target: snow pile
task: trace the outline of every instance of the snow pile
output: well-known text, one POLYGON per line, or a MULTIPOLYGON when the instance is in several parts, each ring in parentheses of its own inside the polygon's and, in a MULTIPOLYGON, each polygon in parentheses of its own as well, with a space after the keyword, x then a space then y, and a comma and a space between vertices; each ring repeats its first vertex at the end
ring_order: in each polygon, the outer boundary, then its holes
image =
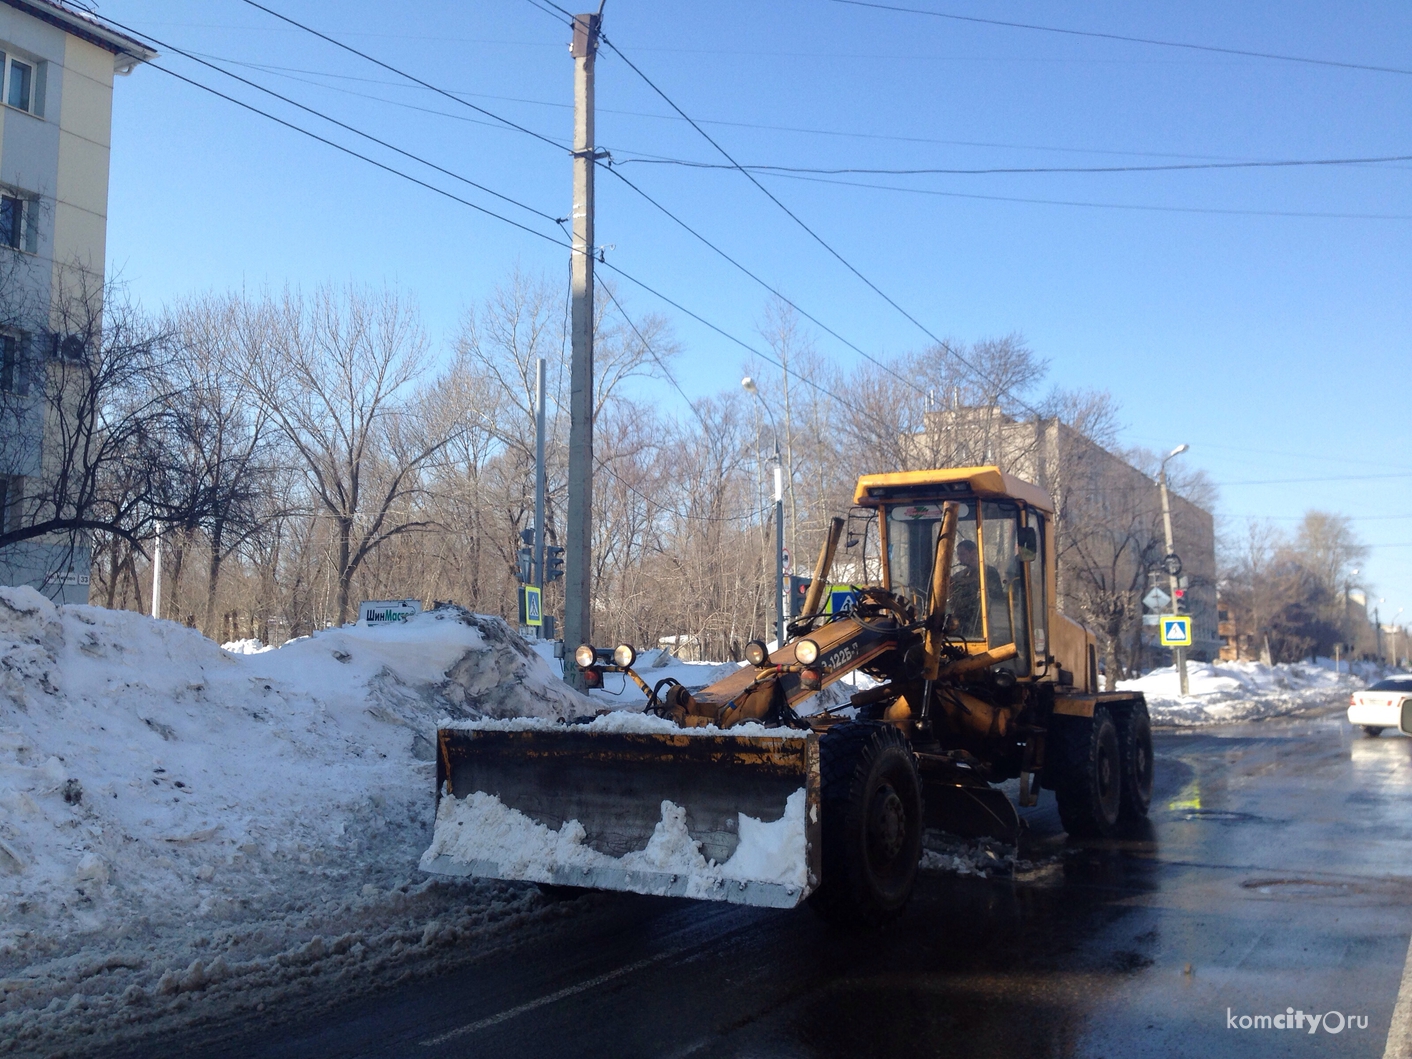
POLYGON ((275 649, 257 638, 249 638, 227 642, 221 645, 222 649, 233 654, 246 655, 260 654, 275 649))
POLYGON ((475 932, 524 912, 531 897, 503 886, 425 880, 415 866, 433 831, 434 727, 438 717, 565 717, 591 712, 594 705, 565 686, 502 620, 446 607, 394 627, 331 629, 272 650, 229 653, 191 629, 128 612, 83 606, 56 607, 30 588, 0 588, 0 1051, 72 1047, 86 1032, 177 1018, 194 997, 254 995, 303 975, 398 958, 425 931, 475 932))
POLYGON ((462 799, 444 798, 438 811, 434 840, 422 859, 423 870, 434 871, 439 857, 461 864, 475 864, 489 875, 541 882, 555 882, 555 873, 566 871, 620 870, 626 874, 626 888, 639 893, 674 893, 698 899, 720 899, 725 880, 757 881, 802 889, 807 881, 805 791, 801 788, 789 796, 781 819, 767 823, 738 813, 738 847, 722 865, 706 859, 686 828, 686 810, 667 800, 661 801, 661 816, 646 847, 615 858, 585 845, 586 830, 576 819, 564 823, 557 831, 535 821, 485 792, 474 792, 462 799))
POLYGON ((1181 697, 1176 667, 1158 668, 1137 679, 1119 681, 1118 689, 1144 692, 1154 724, 1181 726, 1213 724, 1252 720, 1344 704, 1351 691, 1364 687, 1363 679, 1309 663, 1267 665, 1252 661, 1212 663, 1188 663, 1189 695, 1181 697))

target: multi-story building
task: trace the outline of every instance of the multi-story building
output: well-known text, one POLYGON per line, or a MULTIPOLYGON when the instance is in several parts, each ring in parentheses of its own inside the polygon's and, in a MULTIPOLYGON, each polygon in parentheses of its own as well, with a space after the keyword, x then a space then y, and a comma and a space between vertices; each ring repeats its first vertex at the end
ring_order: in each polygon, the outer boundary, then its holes
MULTIPOLYGON (((0 394, 6 414, 0 432, 0 529, 11 530, 26 517, 28 499, 52 486, 62 462, 53 450, 63 405, 42 398, 53 359, 91 356, 90 339, 71 333, 77 304, 94 320, 99 317, 105 264, 113 80, 156 54, 82 8, 52 0, 0 0, 0 394)), ((0 584, 30 584, 61 602, 88 602, 89 544, 80 532, 36 538, 0 548, 0 584)))

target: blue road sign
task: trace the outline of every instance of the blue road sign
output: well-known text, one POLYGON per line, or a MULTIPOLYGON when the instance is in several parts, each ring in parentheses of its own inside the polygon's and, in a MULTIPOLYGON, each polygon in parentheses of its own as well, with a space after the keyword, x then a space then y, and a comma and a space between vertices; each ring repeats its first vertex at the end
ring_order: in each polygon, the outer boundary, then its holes
POLYGON ((1160 619, 1159 631, 1161 645, 1170 647, 1179 646, 1190 646, 1192 642, 1191 616, 1176 616, 1162 615, 1160 619))

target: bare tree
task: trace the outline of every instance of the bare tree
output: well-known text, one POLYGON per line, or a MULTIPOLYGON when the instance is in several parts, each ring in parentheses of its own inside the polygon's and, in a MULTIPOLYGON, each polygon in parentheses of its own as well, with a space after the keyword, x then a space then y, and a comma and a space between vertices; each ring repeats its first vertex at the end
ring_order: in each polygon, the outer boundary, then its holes
POLYGON ((277 423, 297 454, 316 508, 333 523, 332 566, 336 597, 334 609, 339 625, 348 620, 352 581, 363 562, 385 541, 430 525, 409 503, 422 492, 422 470, 452 439, 430 433, 411 400, 427 368, 427 342, 411 303, 397 292, 325 288, 307 298, 291 291, 267 307, 255 345, 251 381, 268 415, 277 423))
POLYGON ((12 276, 0 276, 0 304, 5 304, 8 364, 0 391, 0 458, 4 495, 0 500, 0 544, 10 562, 33 566, 38 556, 51 583, 95 534, 140 548, 155 520, 170 516, 183 501, 174 490, 173 466, 165 442, 171 425, 163 370, 171 354, 166 330, 143 315, 115 283, 101 288, 87 270, 73 270, 62 286, 64 294, 51 311, 38 318, 22 293, 5 289, 12 276))

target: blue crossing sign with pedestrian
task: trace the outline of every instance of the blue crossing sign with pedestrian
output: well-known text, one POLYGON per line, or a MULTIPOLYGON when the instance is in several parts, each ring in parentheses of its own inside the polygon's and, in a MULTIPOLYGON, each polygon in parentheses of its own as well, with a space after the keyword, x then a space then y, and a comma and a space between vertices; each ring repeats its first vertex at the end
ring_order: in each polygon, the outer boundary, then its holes
POLYGON ((1191 616, 1164 615, 1159 618, 1160 645, 1169 647, 1182 646, 1191 646, 1192 642, 1191 616))
POLYGON ((521 626, 538 627, 543 626, 542 609, 542 596, 541 589, 532 585, 522 585, 520 591, 520 622, 521 626))

